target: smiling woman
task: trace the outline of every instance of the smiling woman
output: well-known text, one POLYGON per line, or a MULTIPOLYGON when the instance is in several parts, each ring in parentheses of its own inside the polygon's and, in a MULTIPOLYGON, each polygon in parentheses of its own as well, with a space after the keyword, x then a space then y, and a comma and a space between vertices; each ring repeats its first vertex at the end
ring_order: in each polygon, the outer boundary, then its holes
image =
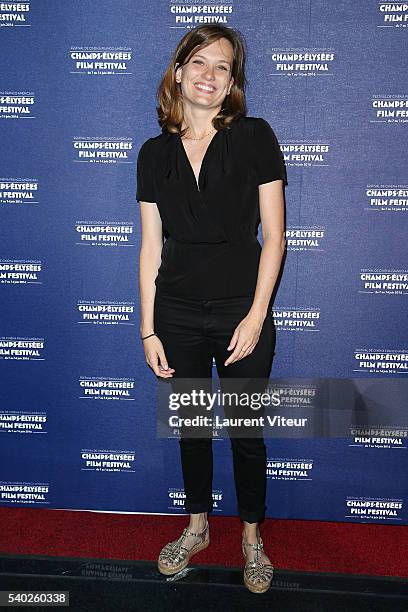
MULTIPOLYGON (((237 31, 221 26, 201 26, 188 32, 178 44, 158 90, 158 115, 162 133, 145 141, 139 152, 137 164, 137 199, 141 204, 142 240, 140 256, 141 335, 147 362, 157 377, 177 379, 171 384, 177 387, 179 379, 211 381, 214 359, 222 391, 261 394, 267 386, 274 352, 275 336, 270 300, 278 275, 285 246, 283 185, 287 183, 285 164, 275 133, 266 119, 246 116, 244 39, 237 31), (263 247, 257 239, 259 223, 263 230, 263 247)), ((253 411, 233 405, 227 418, 239 417, 249 424, 242 437, 231 436, 238 514, 243 523, 242 549, 245 560, 244 581, 250 591, 265 592, 270 586, 273 568, 264 550, 257 523, 264 519, 266 492, 266 451, 262 428, 251 426, 253 411)), ((185 496, 185 510, 190 513, 190 524, 178 539, 165 545, 159 555, 158 568, 165 575, 175 574, 186 566, 192 555, 209 545, 208 512, 212 511, 212 437, 196 437, 188 426, 180 426, 180 447, 185 496)), ((264 407, 256 413, 262 418, 264 407)))

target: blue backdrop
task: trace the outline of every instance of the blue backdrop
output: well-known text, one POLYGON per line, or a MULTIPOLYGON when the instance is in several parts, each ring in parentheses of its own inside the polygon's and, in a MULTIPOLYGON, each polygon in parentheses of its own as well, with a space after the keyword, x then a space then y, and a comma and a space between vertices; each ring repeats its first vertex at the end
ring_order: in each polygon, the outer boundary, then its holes
MULTIPOLYGON (((80 0, 35 0, 0 4, 1 67, 0 274, 0 377, 0 503, 4 506, 26 506, 152 513, 183 513, 184 496, 177 440, 156 438, 157 380, 147 365, 139 337, 138 257, 140 222, 136 198, 136 156, 143 141, 161 132, 156 119, 155 91, 175 46, 188 28, 205 23, 220 23, 240 29, 248 41, 248 114, 266 118, 274 129, 285 157, 289 183, 286 189, 288 253, 273 312, 277 330, 277 346, 270 384, 279 389, 285 409, 308 415, 315 435, 268 439, 268 517, 407 524, 407 398, 408 348, 406 314, 408 283, 407 237, 408 193, 406 166, 408 102, 406 65, 408 4, 387 1, 259 0, 182 1, 80 0), (344 435, 336 428, 340 420, 344 435)), ((230 444, 224 439, 215 441, 214 514, 236 515, 230 444)))

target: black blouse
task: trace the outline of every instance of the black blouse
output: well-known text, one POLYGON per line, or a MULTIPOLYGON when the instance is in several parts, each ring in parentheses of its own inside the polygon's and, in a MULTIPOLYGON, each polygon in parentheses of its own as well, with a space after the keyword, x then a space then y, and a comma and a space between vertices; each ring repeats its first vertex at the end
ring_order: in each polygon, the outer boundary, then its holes
POLYGON ((240 116, 229 127, 216 132, 209 144, 203 159, 197 184, 194 172, 179 134, 164 131, 158 136, 146 140, 140 149, 137 161, 137 201, 156 203, 161 217, 165 241, 162 250, 161 262, 155 282, 157 288, 171 295, 205 299, 245 296, 253 296, 256 286, 261 246, 257 238, 260 219, 258 185, 280 179, 287 185, 286 166, 275 133, 267 121, 261 118, 240 116))

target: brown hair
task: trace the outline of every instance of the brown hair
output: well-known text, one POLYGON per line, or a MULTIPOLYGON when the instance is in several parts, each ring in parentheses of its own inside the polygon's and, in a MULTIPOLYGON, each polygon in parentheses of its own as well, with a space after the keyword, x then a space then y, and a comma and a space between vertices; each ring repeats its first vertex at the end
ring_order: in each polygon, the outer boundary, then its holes
POLYGON ((180 132, 183 119, 183 106, 180 85, 175 79, 175 65, 181 66, 188 62, 192 55, 200 49, 204 48, 221 38, 227 38, 233 47, 233 62, 231 74, 234 80, 230 93, 224 100, 223 106, 219 113, 215 116, 212 122, 214 128, 218 130, 225 128, 236 118, 246 114, 245 88, 247 83, 245 75, 246 45, 245 40, 239 31, 220 25, 203 25, 188 31, 180 41, 165 72, 157 91, 157 100, 159 105, 156 109, 158 114, 158 121, 163 131, 173 132, 180 132))

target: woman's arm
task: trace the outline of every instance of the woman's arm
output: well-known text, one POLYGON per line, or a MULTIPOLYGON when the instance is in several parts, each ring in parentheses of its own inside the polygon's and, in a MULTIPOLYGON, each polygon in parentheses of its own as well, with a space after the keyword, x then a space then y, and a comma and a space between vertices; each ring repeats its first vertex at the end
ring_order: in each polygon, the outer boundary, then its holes
POLYGON ((249 312, 236 328, 227 350, 233 350, 223 365, 228 365, 249 355, 254 349, 258 341, 268 309, 269 302, 278 276, 286 243, 284 228, 284 208, 283 179, 278 179, 258 186, 261 223, 262 223, 263 245, 258 270, 257 283, 253 301, 249 312))
MULTIPOLYGON (((141 225, 142 236, 141 243, 139 263, 140 314, 140 335, 144 337, 154 332, 154 306, 156 289, 155 281, 161 262, 161 256, 163 244, 162 237, 162 224, 160 215, 156 204, 148 202, 140 201, 141 225)), ((147 363, 157 376, 164 378, 172 377, 175 370, 168 365, 163 345, 159 337, 155 335, 144 340, 143 345, 147 363)))
POLYGON ((141 228, 141 244, 139 262, 139 279, 140 301, 140 335, 144 336, 154 332, 153 317, 153 313, 155 294, 155 279, 161 262, 162 240, 162 224, 159 212, 156 204, 140 201, 141 228))
POLYGON ((263 246, 259 266, 257 283, 252 308, 255 311, 265 318, 267 312, 269 301, 273 291, 279 272, 286 244, 284 222, 284 203, 283 182, 282 178, 259 186, 258 185, 260 213, 262 228, 263 246))

